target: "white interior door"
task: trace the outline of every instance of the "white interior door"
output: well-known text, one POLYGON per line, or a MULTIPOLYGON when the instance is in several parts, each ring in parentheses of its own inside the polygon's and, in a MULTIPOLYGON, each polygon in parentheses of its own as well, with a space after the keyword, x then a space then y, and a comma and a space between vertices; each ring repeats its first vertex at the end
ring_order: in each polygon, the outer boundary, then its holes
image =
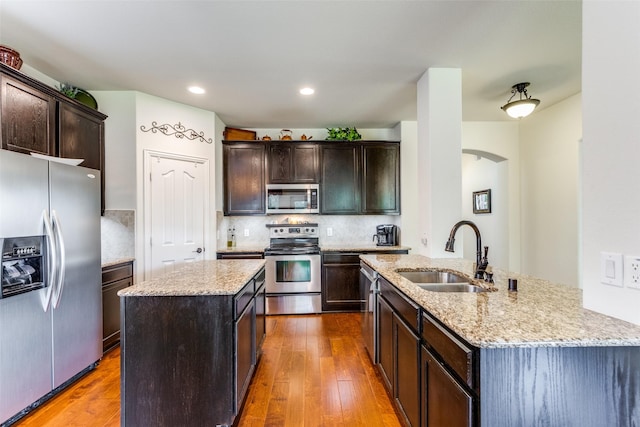
POLYGON ((207 159, 191 158, 163 153, 146 152, 148 170, 148 181, 144 180, 149 191, 145 191, 145 204, 147 211, 145 218, 148 234, 145 239, 148 264, 145 273, 145 280, 154 278, 171 271, 185 263, 204 259, 205 225, 205 214, 207 195, 208 164, 207 159))

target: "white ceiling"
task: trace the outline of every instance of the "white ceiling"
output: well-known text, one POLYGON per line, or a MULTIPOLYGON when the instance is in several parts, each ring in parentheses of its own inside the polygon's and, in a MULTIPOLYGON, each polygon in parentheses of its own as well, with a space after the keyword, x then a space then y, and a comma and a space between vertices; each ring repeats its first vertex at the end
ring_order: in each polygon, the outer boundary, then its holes
POLYGON ((213 111, 229 126, 261 128, 318 128, 340 126, 355 126, 365 128, 390 127, 403 120, 416 120, 416 82, 429 67, 461 67, 464 121, 511 120, 498 108, 507 101, 512 84, 530 80, 529 94, 541 100, 540 110, 581 91, 581 1, 524 1, 444 0, 414 1, 392 0, 375 1, 299 0, 278 1, 108 0, 0 0, 0 43, 18 50, 26 64, 60 81, 90 90, 135 90, 213 111), (186 87, 195 83, 208 91, 203 97, 187 93, 186 87), (316 89, 316 95, 304 97, 297 91, 306 84, 316 89))

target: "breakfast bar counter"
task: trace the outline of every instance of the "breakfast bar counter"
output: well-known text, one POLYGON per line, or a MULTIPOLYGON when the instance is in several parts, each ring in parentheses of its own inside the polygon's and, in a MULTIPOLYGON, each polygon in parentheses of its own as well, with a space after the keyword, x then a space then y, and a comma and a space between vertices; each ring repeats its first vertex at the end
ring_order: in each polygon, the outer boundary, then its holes
POLYGON ((493 269, 494 284, 469 278, 469 284, 486 288, 483 292, 430 291, 407 279, 413 272, 438 271, 474 277, 473 263, 462 259, 432 259, 418 255, 393 255, 369 254, 360 257, 363 270, 370 268, 378 274, 378 293, 373 292, 373 312, 375 336, 373 358, 389 392, 395 397, 395 405, 411 425, 454 425, 496 427, 529 426, 640 426, 640 326, 582 308, 582 289, 552 283, 524 275, 493 269), (509 279, 517 279, 517 291, 508 290, 509 279))
POLYGON ((360 258, 413 300, 472 345, 485 348, 507 347, 580 346, 640 346, 640 326, 582 308, 582 289, 553 283, 529 276, 493 269, 494 284, 474 280, 470 281, 491 290, 486 292, 432 292, 424 290, 398 274, 397 270, 406 271, 436 269, 460 272, 471 278, 473 277, 473 263, 463 259, 432 259, 418 255, 365 255, 360 258), (508 278, 517 279, 517 292, 508 291, 508 278))

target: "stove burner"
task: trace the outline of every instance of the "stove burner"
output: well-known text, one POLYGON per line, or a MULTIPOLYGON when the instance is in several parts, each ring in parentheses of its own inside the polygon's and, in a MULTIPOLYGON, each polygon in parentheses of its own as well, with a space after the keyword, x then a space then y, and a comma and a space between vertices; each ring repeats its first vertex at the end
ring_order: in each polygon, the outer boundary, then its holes
POLYGON ((320 250, 318 242, 318 223, 307 223, 305 224, 267 224, 270 235, 270 246, 265 249, 265 256, 276 255, 320 254, 320 250))

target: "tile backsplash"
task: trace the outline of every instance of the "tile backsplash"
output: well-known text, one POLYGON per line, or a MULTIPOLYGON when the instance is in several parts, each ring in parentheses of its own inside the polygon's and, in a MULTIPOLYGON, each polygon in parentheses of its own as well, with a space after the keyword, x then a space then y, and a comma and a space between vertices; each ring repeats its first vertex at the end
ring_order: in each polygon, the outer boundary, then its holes
POLYGON ((103 265, 104 264, 126 258, 134 258, 135 254, 135 210, 106 210, 104 214, 101 218, 101 245, 102 255, 101 260, 103 265))
POLYGON ((303 222, 319 223, 319 241, 321 246, 342 245, 346 244, 361 245, 373 244, 373 236, 376 231, 376 226, 380 224, 391 224, 400 225, 400 216, 370 215, 281 215, 257 216, 223 216, 221 212, 217 212, 217 228, 218 234, 217 247, 225 247, 228 228, 235 226, 237 246, 260 247, 266 247, 269 243, 269 235, 266 224, 273 223, 281 223, 287 219, 303 222), (327 235, 330 228, 333 235, 327 235), (245 231, 249 233, 245 237, 245 231))

